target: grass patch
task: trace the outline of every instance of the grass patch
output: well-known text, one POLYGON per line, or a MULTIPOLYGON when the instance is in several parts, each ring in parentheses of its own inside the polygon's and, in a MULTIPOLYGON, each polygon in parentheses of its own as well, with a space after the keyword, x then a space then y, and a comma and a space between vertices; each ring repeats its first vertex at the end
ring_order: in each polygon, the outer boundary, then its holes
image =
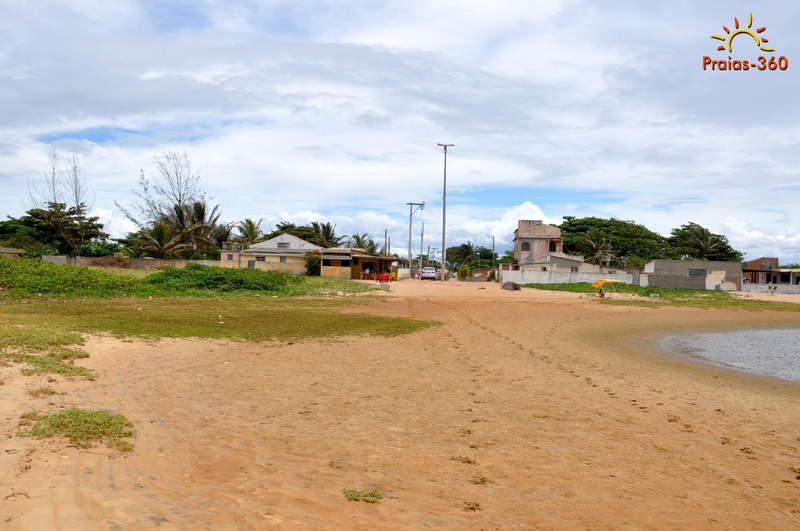
POLYGON ((95 380, 96 376, 94 372, 87 368, 75 365, 70 361, 61 361, 50 357, 46 355, 37 355, 25 353, 13 352, 0 353, 0 356, 14 363, 20 363, 28 366, 22 369, 22 374, 28 376, 42 374, 59 374, 68 378, 81 378, 89 380, 95 380))
MULTIPOLYGON (((602 304, 651 307, 678 306, 699 308, 740 309, 755 311, 762 310, 785 311, 800 311, 800 304, 792 303, 767 301, 744 298, 730 292, 710 290, 690 290, 643 287, 620 283, 605 284, 606 292, 612 298, 598 299, 602 304), (622 293, 646 298, 649 300, 633 299, 613 299, 614 293, 622 293)), ((588 283, 576 283, 572 284, 526 284, 522 287, 543 290, 598 294, 598 288, 593 287, 588 283)))
POLYGON ((56 390, 50 387, 39 387, 41 388, 31 389, 26 392, 35 398, 39 398, 47 396, 51 396, 59 394, 64 394, 66 393, 56 391, 56 390))
POLYGON ((47 438, 61 436, 68 438, 71 443, 83 448, 90 447, 94 441, 103 443, 109 447, 124 451, 132 450, 132 444, 128 439, 134 436, 133 423, 122 415, 105 410, 87 410, 72 407, 52 414, 43 415, 33 411, 26 413, 21 416, 20 426, 26 428, 19 431, 19 435, 40 438, 47 438))
POLYGON ((280 298, 251 297, 188 298, 184 297, 142 299, 137 298, 61 299, 45 301, 6 303, 0 311, 0 328, 21 324, 55 330, 93 333, 107 332, 119 337, 155 338, 160 337, 186 338, 193 337, 246 340, 250 341, 297 340, 353 335, 373 335, 392 336, 409 333, 427 328, 436 323, 406 318, 379 316, 361 313, 347 313, 334 311, 344 300, 280 298))
POLYGON ((374 290, 375 286, 346 280, 296 276, 276 271, 262 271, 254 269, 227 268, 190 264, 183 268, 166 267, 159 270, 133 274, 130 269, 76 266, 48 263, 30 259, 13 259, 0 257, 0 293, 8 297, 48 297, 167 296, 196 296, 268 294, 296 296, 301 295, 312 295, 341 292, 350 294, 374 290))
POLYGON ((59 329, 50 329, 43 327, 16 324, 10 326, 0 327, 0 350, 11 348, 29 352, 38 352, 67 345, 82 344, 83 340, 79 334, 59 329))
POLYGON ((378 503, 383 497, 383 493, 378 490, 360 491, 356 489, 344 489, 343 493, 346 499, 350 501, 359 501, 369 503, 378 503))

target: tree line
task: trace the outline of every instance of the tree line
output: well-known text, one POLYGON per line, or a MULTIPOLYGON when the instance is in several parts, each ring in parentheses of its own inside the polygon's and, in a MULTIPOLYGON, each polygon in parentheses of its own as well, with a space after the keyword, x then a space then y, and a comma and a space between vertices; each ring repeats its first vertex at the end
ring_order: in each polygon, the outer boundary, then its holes
MULTIPOLYGON (((560 226, 563 242, 563 253, 573 255, 581 255, 588 263, 605 264, 622 268, 639 268, 651 259, 694 259, 714 261, 742 261, 744 254, 733 248, 725 235, 716 234, 696 223, 690 222, 673 229, 670 235, 666 237, 632 221, 609 218, 565 216, 560 226)), ((493 257, 496 262, 506 264, 514 261, 514 250, 508 250, 501 256, 494 255, 490 249, 467 242, 447 248, 447 262, 455 269, 465 266, 469 269, 490 267, 493 257)))
POLYGON ((114 203, 137 228, 122 238, 111 238, 98 218, 89 214, 92 208, 87 184, 77 154, 73 154, 65 160, 54 152, 48 161, 47 171, 30 188, 29 200, 32 205, 23 216, 0 221, 0 246, 22 248, 31 257, 55 254, 74 256, 101 256, 116 254, 132 257, 203 259, 218 259, 220 249, 225 242, 241 243, 245 246, 269 239, 282 233, 290 233, 322 247, 345 246, 363 248, 369 253, 385 252, 367 232, 347 236, 336 233, 336 226, 328 222, 313 222, 304 226, 281 221, 270 232, 262 229, 263 220, 245 219, 238 222, 223 222, 220 205, 214 204, 202 188, 199 174, 193 168, 187 155, 171 152, 153 157, 155 173, 150 177, 141 171, 134 191, 135 201, 129 205, 114 203))

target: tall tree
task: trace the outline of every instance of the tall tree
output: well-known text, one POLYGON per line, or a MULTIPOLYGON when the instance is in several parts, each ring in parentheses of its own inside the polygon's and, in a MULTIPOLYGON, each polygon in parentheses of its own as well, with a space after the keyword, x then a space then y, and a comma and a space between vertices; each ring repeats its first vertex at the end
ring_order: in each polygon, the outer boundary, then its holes
POLYGON ((731 246, 728 240, 724 235, 714 234, 708 229, 694 222, 690 222, 672 230, 669 240, 675 253, 680 256, 714 261, 742 261, 743 254, 731 246))
POLYGON ((587 262, 595 264, 601 264, 610 262, 612 257, 615 253, 610 242, 603 233, 596 229, 592 229, 585 234, 578 245, 579 250, 584 254, 587 262))
POLYGON ((137 200, 131 207, 127 208, 117 205, 138 227, 141 238, 124 240, 134 244, 147 242, 147 249, 131 249, 131 253, 136 254, 141 251, 163 255, 165 251, 158 249, 154 242, 170 244, 168 251, 171 255, 179 254, 185 258, 215 255, 221 245, 230 235, 232 226, 220 222, 220 205, 212 205, 201 188, 199 175, 192 167, 188 155, 168 152, 160 156, 153 156, 153 163, 157 172, 155 178, 147 178, 142 170, 138 182, 138 189, 134 190, 137 200))
POLYGON ((251 245, 260 239, 263 235, 261 228, 262 218, 257 221, 250 218, 247 218, 237 224, 236 227, 238 234, 236 239, 246 245, 251 245))
POLYGON ((329 222, 312 222, 311 226, 314 232, 315 243, 327 248, 332 247, 338 247, 344 239, 344 237, 336 235, 335 229, 335 225, 333 225, 329 222))
POLYGON ((604 238, 615 252, 614 262, 621 266, 627 261, 639 259, 666 258, 669 253, 669 243, 665 237, 637 223, 613 218, 608 219, 595 217, 578 218, 571 216, 565 216, 560 228, 562 233, 564 251, 569 254, 587 254, 585 250, 585 237, 590 231, 596 235, 594 239, 604 238))

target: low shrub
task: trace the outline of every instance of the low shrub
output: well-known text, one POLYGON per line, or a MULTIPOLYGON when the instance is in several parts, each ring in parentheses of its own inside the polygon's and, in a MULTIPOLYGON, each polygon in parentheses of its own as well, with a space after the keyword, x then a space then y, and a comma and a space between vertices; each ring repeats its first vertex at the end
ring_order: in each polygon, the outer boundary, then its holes
POLYGON ((284 272, 250 269, 226 268, 196 264, 189 264, 183 268, 176 268, 168 267, 157 273, 151 275, 144 280, 148 284, 157 286, 164 290, 178 292, 195 289, 218 291, 279 291, 291 284, 300 282, 299 278, 284 272))
POLYGON ((76 295, 121 294, 130 293, 136 289, 137 283, 132 279, 86 267, 55 264, 35 260, 0 257, 0 291, 7 290, 10 294, 21 295, 47 294, 52 295, 76 295))

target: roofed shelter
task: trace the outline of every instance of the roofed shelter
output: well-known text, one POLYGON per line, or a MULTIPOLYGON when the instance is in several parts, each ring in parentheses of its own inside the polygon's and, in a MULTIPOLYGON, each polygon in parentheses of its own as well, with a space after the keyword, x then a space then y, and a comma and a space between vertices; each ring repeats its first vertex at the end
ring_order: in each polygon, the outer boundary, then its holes
POLYGON ((361 248, 327 248, 322 251, 320 275, 324 277, 350 279, 362 279, 366 274, 381 273, 390 273, 392 269, 392 263, 398 261, 397 257, 370 254, 361 248))

